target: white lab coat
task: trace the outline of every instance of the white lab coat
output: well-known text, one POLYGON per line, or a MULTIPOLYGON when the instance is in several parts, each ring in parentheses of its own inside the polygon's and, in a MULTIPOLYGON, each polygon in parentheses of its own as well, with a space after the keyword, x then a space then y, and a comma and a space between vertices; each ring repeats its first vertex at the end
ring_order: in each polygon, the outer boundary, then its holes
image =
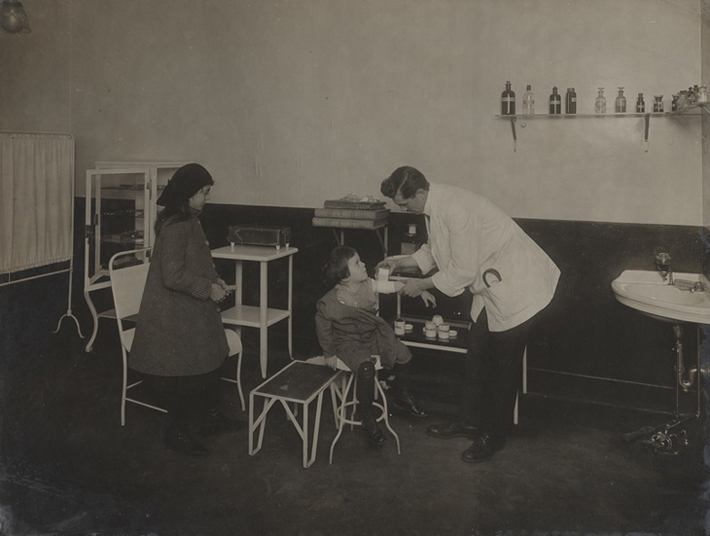
POLYGON ((475 321, 485 306, 490 331, 497 332, 509 330, 530 319, 551 301, 561 272, 548 256, 512 219, 487 199, 461 188, 432 183, 423 212, 429 216, 428 227, 429 241, 412 256, 424 274, 436 267, 440 269, 432 278, 434 286, 448 296, 457 296, 467 288, 474 294, 470 317, 475 321), (491 288, 486 287, 483 276, 487 269, 494 269, 501 275, 501 281, 491 272, 486 278, 491 288))

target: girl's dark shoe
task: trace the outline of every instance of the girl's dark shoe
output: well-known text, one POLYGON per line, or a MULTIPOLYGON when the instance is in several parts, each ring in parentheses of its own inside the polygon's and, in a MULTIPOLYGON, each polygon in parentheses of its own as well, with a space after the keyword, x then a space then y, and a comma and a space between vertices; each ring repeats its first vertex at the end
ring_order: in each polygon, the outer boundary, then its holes
POLYGON ((363 428, 367 439, 371 445, 378 447, 384 444, 387 438, 379 427, 371 411, 360 411, 363 428))
POLYGON ((169 427, 165 436, 165 444, 167 448, 174 451, 187 456, 199 458, 205 458, 209 456, 209 451, 189 434, 189 432, 181 430, 175 427, 169 427))

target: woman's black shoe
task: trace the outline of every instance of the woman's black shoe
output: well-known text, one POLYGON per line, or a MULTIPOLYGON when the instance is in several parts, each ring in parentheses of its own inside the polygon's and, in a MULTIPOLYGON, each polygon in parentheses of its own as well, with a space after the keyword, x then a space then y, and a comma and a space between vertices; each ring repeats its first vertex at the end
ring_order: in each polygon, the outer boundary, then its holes
POLYGON ((174 451, 191 457, 204 458, 209 456, 209 451, 189 434, 188 432, 182 431, 174 427, 170 427, 167 431, 165 437, 165 444, 167 448, 174 451))
POLYGON ((463 437, 471 439, 475 439, 480 433, 479 429, 474 426, 466 424, 460 421, 452 421, 448 422, 440 423, 430 425, 427 430, 427 434, 438 439, 447 439, 459 437, 463 437))
POLYGON ((410 393, 400 393, 392 402, 393 406, 397 409, 417 418, 423 418, 428 417, 428 413, 420 408, 419 408, 415 398, 410 393))
POLYGON ((489 461, 495 454, 497 452, 503 448, 505 440, 502 438, 495 438, 488 434, 482 434, 474 440, 470 447, 461 454, 461 458, 464 462, 474 464, 489 461))

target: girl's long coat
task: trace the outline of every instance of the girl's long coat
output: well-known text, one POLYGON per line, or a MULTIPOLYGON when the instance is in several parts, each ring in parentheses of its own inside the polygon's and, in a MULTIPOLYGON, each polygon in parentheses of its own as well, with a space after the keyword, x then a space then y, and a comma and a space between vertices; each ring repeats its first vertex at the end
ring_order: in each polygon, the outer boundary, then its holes
POLYGON ((211 285, 218 280, 207 241, 197 216, 193 215, 187 220, 178 222, 178 218, 168 219, 157 237, 138 318, 135 337, 129 357, 129 367, 141 372, 161 376, 189 376, 212 372, 222 365, 229 351, 227 342, 218 307, 210 298, 211 285))

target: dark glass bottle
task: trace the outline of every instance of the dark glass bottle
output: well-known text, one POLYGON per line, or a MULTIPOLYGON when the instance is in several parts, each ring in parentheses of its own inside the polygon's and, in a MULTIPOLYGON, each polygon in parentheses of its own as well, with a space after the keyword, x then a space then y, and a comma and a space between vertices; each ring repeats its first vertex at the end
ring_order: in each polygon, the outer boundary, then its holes
POLYGON ((515 94, 511 87, 511 83, 506 81, 506 87, 501 96, 501 115, 516 115, 515 106, 515 94))
POLYGON ((576 93, 574 88, 568 88, 567 90, 565 102, 565 114, 576 114, 576 102, 577 98, 576 93))
POLYGON ((551 115, 560 114, 561 112, 561 97, 558 93, 557 87, 553 87, 552 92, 550 96, 549 108, 549 112, 551 115))
POLYGON ((638 96, 636 106, 636 113, 645 113, 645 103, 643 95, 643 93, 639 93, 638 96))

